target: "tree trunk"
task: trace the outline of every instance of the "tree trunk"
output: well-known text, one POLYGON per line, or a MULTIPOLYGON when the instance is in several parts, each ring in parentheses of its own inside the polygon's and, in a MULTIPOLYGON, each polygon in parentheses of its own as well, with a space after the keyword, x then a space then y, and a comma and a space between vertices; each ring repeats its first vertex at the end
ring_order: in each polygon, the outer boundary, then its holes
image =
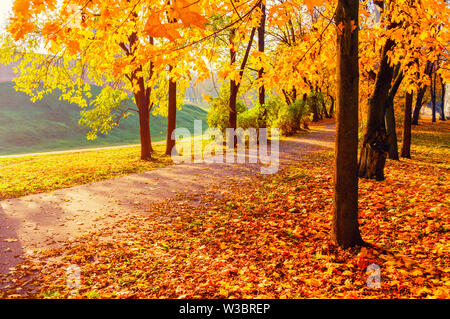
MULTIPOLYGON (((237 127, 237 111, 236 107, 237 103, 237 98, 238 88, 235 81, 231 79, 230 84, 230 89, 229 110, 229 119, 228 128, 231 128, 236 129, 237 127)), ((229 147, 233 148, 237 147, 237 137, 235 134, 232 140, 229 142, 233 144, 229 147)))
POLYGON ((238 91, 236 83, 233 79, 230 82, 230 90, 229 111, 229 121, 228 128, 231 128, 236 129, 237 127, 237 108, 236 110, 237 102, 237 95, 238 91))
POLYGON ((325 119, 326 118, 331 118, 331 117, 328 113, 326 106, 325 99, 322 99, 322 106, 325 119))
POLYGON ((352 29, 352 25, 358 26, 359 6, 359 0, 339 0, 336 12, 336 25, 343 25, 343 31, 337 33, 337 129, 335 145, 335 174, 334 178, 335 192, 332 239, 340 246, 346 248, 364 244, 358 226, 358 187, 357 164, 358 130, 359 71, 358 58, 358 27, 352 29))
MULTIPOLYGON (((236 129, 237 125, 237 111, 236 107, 237 101, 238 85, 235 80, 230 80, 230 86, 229 109, 229 119, 228 128, 232 128, 236 129)), ((236 57, 237 53, 234 49, 233 37, 234 38, 235 31, 234 28, 231 32, 230 39, 230 65, 233 65, 236 61, 236 57)))
POLYGON ((405 110, 403 126, 403 133, 402 144, 401 157, 406 158, 411 158, 410 152, 411 140, 411 121, 412 105, 413 97, 412 93, 406 93, 405 100, 405 110))
MULTIPOLYGON (((229 109, 229 119, 228 128, 237 129, 237 109, 236 107, 237 101, 238 85, 235 80, 230 80, 230 86, 229 109)), ((231 47, 230 50, 230 65, 233 65, 236 61, 236 52, 234 49, 233 38, 236 30, 232 30, 230 38, 231 47)), ((232 142, 234 144, 230 147, 236 147, 237 143, 237 138, 235 135, 232 142)))
MULTIPOLYGON (((176 81, 169 77, 168 105, 168 116, 167 125, 166 148, 166 154, 171 155, 172 150, 175 145, 175 140, 172 139, 172 134, 176 127, 176 115, 177 111, 176 98, 177 92, 176 85, 176 81)), ((169 65, 169 72, 172 71, 173 67, 169 65)))
MULTIPOLYGON (((413 112, 412 125, 418 125, 419 115, 420 117, 420 112, 423 102, 423 98, 425 94, 427 89, 427 85, 425 85, 421 88, 420 88, 417 95, 415 107, 413 112)), ((433 64, 429 61, 427 61, 427 62, 424 73, 429 76, 431 77, 432 68, 433 64)))
MULTIPOLYGON (((237 129, 237 111, 236 107, 239 88, 241 82, 237 82, 234 80, 230 80, 230 89, 229 112, 229 119, 228 128, 237 129)), ((256 30, 256 28, 252 28, 250 37, 240 68, 239 74, 241 79, 243 75, 250 52, 256 30)), ((230 40, 231 47, 230 50, 230 64, 233 65, 236 61, 236 57, 237 53, 234 49, 233 40, 235 32, 235 28, 231 31, 230 40)), ((234 137, 233 147, 237 147, 237 136, 234 137)))
POLYGON ((330 110, 329 112, 330 118, 333 116, 334 112, 334 102, 335 104, 334 98, 330 95, 329 95, 331 102, 330 110))
POLYGON ((419 115, 420 117, 420 112, 423 102, 422 102, 427 88, 426 84, 424 87, 420 88, 417 94, 416 101, 413 114, 412 121, 412 125, 418 125, 419 115))
POLYGON ((445 115, 445 99, 446 91, 445 82, 444 84, 442 77, 441 79, 441 85, 442 89, 441 98, 441 113, 440 120, 444 121, 446 120, 445 115))
POLYGON ((289 106, 293 103, 292 102, 286 90, 284 89, 282 89, 283 94, 285 99, 286 104, 289 106))
MULTIPOLYGON (((261 0, 261 7, 262 15, 260 25, 258 28, 258 52, 264 52, 265 48, 265 33, 266 13, 266 9, 265 5, 261 0)), ((260 115, 261 117, 258 122, 260 126, 265 128, 267 125, 267 111, 265 105, 265 88, 262 84, 259 89, 258 94, 259 105, 263 108, 263 112, 260 115)), ((258 79, 262 79, 264 73, 264 69, 260 68, 258 72, 258 79)))
POLYGON ((364 178, 380 180, 384 180, 384 168, 389 147, 384 119, 389 92, 393 76, 393 69, 389 64, 387 52, 395 45, 393 39, 388 39, 385 44, 383 50, 379 70, 376 78, 375 89, 369 101, 369 108, 367 126, 361 150, 358 167, 358 176, 364 178))
POLYGON ((393 104, 393 101, 389 100, 388 103, 386 111, 386 124, 389 147, 389 149, 388 154, 390 159, 397 160, 399 160, 398 147, 396 129, 395 116, 393 104))
MULTIPOLYGON (((138 89, 133 91, 136 105, 138 109, 140 130, 141 150, 141 160, 147 160, 151 159, 151 154, 153 151, 151 142, 150 123, 150 111, 152 106, 150 104, 150 97, 152 88, 149 86, 146 87, 143 75, 142 77, 143 69, 142 64, 128 76, 130 83, 134 88, 137 83, 138 89)), ((128 47, 122 42, 119 44, 123 51, 129 56, 131 53, 129 48, 133 48, 138 40, 137 35, 134 31, 128 38, 129 43, 128 47)), ((153 75, 153 62, 150 62, 150 68, 149 73, 150 79, 153 75)), ((150 37, 150 44, 153 44, 153 37, 150 37)), ((136 19, 137 17, 135 13, 133 15, 136 19)))
POLYGON ((385 108, 386 110, 385 118, 386 120, 387 133, 389 148, 389 153, 388 151, 389 158, 395 160, 399 160, 398 147, 396 129, 396 125, 394 107, 394 99, 400 85, 403 79, 403 72, 400 71, 400 67, 398 64, 397 68, 397 72, 396 79, 391 89, 386 103, 387 103, 385 108))
POLYGON ((319 121, 320 119, 318 110, 317 99, 316 95, 313 93, 311 96, 311 105, 313 114, 313 118, 312 121, 315 122, 319 121))
MULTIPOLYGON (((430 78, 430 91, 431 95, 432 111, 432 122, 436 122, 436 73, 435 71, 431 71, 433 72, 430 78)), ((434 70, 434 65, 433 68, 434 70)))
POLYGON ((151 145, 150 124, 150 118, 149 103, 146 101, 145 94, 146 93, 140 92, 136 95, 135 94, 136 101, 139 111, 140 132, 141 146, 141 160, 147 160, 151 159, 151 154, 153 150, 151 145))

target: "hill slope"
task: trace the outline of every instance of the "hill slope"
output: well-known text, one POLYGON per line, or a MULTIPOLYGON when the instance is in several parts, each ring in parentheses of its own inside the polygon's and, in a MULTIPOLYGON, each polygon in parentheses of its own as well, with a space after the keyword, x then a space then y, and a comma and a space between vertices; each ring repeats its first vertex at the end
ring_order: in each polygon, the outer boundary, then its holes
MULTIPOLYGON (((87 129, 79 126, 80 108, 76 105, 60 101, 56 95, 50 95, 35 103, 31 103, 27 95, 14 91, 14 84, 10 82, 0 83, 0 155, 40 152, 72 149, 77 148, 139 143, 139 129, 138 118, 134 115, 122 121, 119 127, 114 129, 107 136, 100 136, 94 141, 87 141, 86 136, 87 129)), ((206 124, 206 111, 196 106, 185 104, 177 114, 177 127, 185 127, 193 131, 193 120, 201 120, 206 124)), ((151 121, 151 132, 153 141, 165 140, 167 118, 160 116, 156 117, 152 116, 151 121)))

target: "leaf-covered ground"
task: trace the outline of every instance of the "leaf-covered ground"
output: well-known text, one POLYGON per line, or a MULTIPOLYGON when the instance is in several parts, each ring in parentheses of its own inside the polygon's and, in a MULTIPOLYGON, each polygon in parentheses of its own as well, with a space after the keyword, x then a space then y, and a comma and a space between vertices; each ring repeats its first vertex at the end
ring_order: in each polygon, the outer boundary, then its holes
POLYGON ((143 216, 123 221, 108 233, 95 233, 68 244, 66 248, 42 253, 36 259, 23 263, 12 276, 4 279, 10 285, 3 290, 3 297, 104 298, 380 298, 449 298, 449 214, 450 126, 449 122, 433 124, 422 122, 420 127, 414 127, 412 160, 388 161, 386 168, 386 182, 360 180, 360 228, 367 247, 343 251, 330 241, 330 234, 333 199, 333 153, 328 151, 314 152, 275 175, 246 181, 235 181, 202 194, 193 194, 143 209, 143 216), (82 284, 78 291, 67 288, 66 268, 73 263, 80 267, 82 284), (381 289, 367 288, 367 267, 376 263, 381 269, 381 289))

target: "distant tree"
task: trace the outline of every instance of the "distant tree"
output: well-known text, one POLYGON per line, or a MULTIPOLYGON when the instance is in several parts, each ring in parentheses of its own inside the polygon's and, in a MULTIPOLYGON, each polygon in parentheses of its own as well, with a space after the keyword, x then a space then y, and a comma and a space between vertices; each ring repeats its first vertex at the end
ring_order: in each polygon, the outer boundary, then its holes
MULTIPOLYGON (((229 111, 229 119, 228 128, 237 128, 237 111, 236 107, 239 90, 241 84, 241 80, 243 76, 245 68, 246 68, 253 41, 255 34, 256 28, 252 28, 250 32, 250 36, 243 56, 242 61, 238 70, 236 70, 237 76, 236 78, 230 79, 230 88, 229 111)), ((236 34, 236 30, 232 29, 230 33, 230 65, 233 66, 237 63, 237 47, 235 41, 236 34)), ((237 137, 234 137, 233 145, 236 145, 237 141, 237 137)))
MULTIPOLYGON (((261 0, 261 18, 260 25, 258 28, 258 51, 263 54, 265 50, 265 41, 266 19, 266 8, 265 3, 261 0)), ((263 113, 262 111, 258 120, 260 127, 266 127, 267 123, 267 111, 265 107, 264 108, 265 102, 265 87, 263 83, 258 90, 258 100, 259 104, 263 109, 263 113)), ((258 78, 261 82, 263 80, 264 72, 264 68, 260 67, 258 71, 258 78)))

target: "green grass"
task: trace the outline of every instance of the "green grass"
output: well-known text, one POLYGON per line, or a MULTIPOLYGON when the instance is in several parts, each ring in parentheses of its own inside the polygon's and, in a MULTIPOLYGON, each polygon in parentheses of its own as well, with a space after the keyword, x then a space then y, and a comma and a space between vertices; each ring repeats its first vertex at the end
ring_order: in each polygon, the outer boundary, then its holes
MULTIPOLYGON (((152 160, 146 161, 140 160, 140 147, 136 146, 88 151, 83 151, 70 153, 50 154, 4 158, 0 158, 0 200, 46 192, 113 178, 150 170, 173 164, 171 157, 165 154, 165 143, 153 144, 152 160)), ((194 160, 194 140, 191 140, 191 156, 194 160)), ((202 148, 212 141, 208 139, 202 139, 202 148)), ((183 150, 178 149, 181 156, 183 150)), ((178 143, 178 148, 183 144, 178 143)))
MULTIPOLYGON (((153 144, 154 152, 150 161, 140 160, 140 146, 133 146, 118 148, 66 153, 0 158, 0 200, 46 192, 113 178, 158 168, 173 164, 172 157, 165 155, 165 143, 153 144)), ((191 140, 191 160, 195 159, 194 140, 191 140)), ((213 141, 203 137, 202 148, 213 141)), ((177 142, 179 154, 183 153, 181 147, 185 143, 177 142)), ((224 144, 223 151, 225 155, 226 148, 224 144)))
POLYGON ((0 200, 49 191, 93 182, 153 169, 171 164, 172 162, 169 156, 164 155, 165 144, 154 145, 154 152, 152 161, 140 161, 140 147, 127 147, 115 149, 84 152, 9 158, 0 158, 0 200))
MULTIPOLYGON (((139 143, 139 130, 138 117, 134 115, 121 121, 120 125, 105 136, 100 136, 94 141, 88 141, 86 137, 87 129, 79 126, 80 109, 77 105, 69 104, 63 101, 59 101, 57 95, 50 95, 35 103, 31 103, 27 95, 15 91, 13 83, 0 83, 0 155, 18 154, 86 148, 132 144, 139 143)), ((187 127, 192 133, 194 120, 202 120, 206 126, 206 111, 197 106, 186 104, 177 112, 177 127, 187 127)), ((151 132, 153 141, 160 141, 165 139, 167 118, 151 116, 151 132)), ((99 91, 95 87, 92 92, 99 91)), ((131 98, 127 103, 132 103, 131 98)))

